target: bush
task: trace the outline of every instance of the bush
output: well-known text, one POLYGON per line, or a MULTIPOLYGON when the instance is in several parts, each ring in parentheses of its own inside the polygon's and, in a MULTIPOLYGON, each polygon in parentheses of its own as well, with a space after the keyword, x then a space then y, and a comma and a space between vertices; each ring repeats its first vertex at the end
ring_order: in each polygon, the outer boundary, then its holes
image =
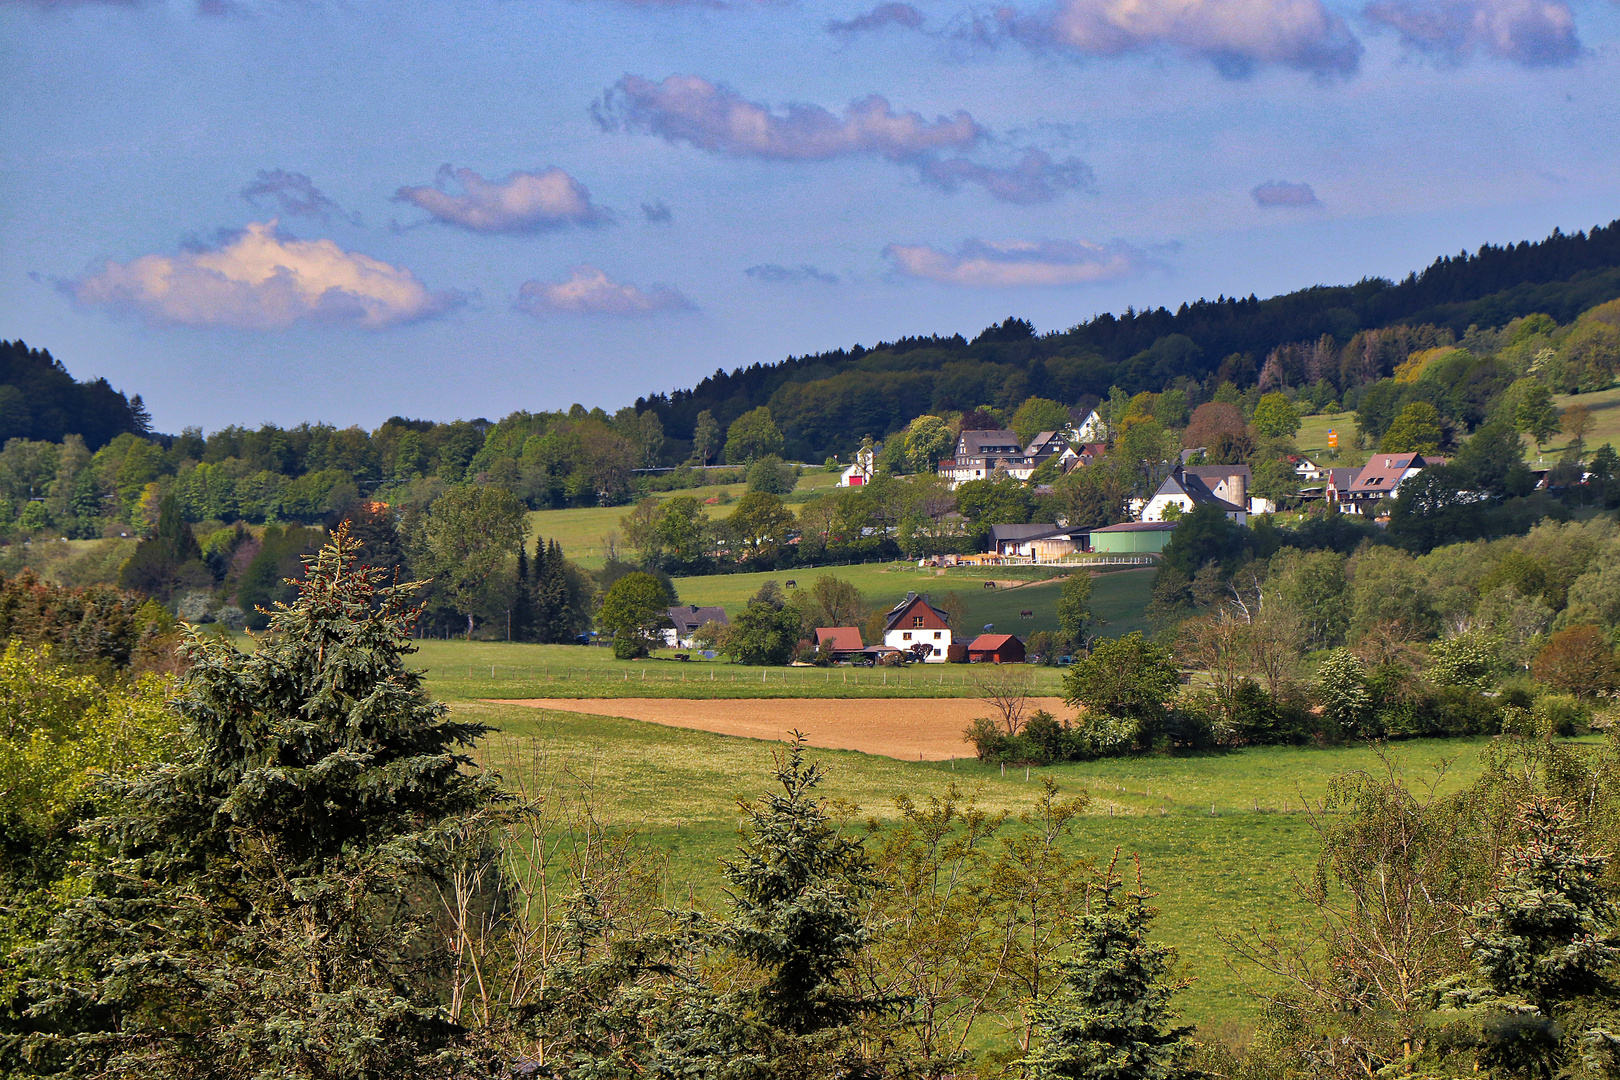
POLYGON ((1590 728, 1591 712, 1581 701, 1572 695, 1552 694, 1539 698, 1534 704, 1531 714, 1537 734, 1544 738, 1571 736, 1590 728))
POLYGON ((614 658, 618 660, 631 660, 645 657, 649 655, 649 651, 644 641, 629 633, 616 635, 613 639, 613 648, 614 658))

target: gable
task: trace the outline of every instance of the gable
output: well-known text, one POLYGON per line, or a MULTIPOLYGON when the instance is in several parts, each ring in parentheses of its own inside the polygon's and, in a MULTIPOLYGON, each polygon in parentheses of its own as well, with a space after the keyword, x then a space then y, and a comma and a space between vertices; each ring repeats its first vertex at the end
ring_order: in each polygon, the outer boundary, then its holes
POLYGON ((890 613, 885 623, 885 631, 922 629, 933 630, 944 630, 949 628, 946 616, 921 597, 915 597, 904 602, 890 613))

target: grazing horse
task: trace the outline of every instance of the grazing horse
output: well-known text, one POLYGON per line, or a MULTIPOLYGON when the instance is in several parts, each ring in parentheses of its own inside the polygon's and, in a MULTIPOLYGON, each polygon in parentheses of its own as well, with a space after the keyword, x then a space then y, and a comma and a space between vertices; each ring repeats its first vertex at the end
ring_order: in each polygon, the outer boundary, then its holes
POLYGON ((785 582, 785 588, 796 588, 796 580, 792 579, 787 579, 785 582))
POLYGON ((986 580, 983 584, 983 589, 994 589, 997 587, 995 582, 992 580, 986 580))
POLYGON ((1020 618, 1027 619, 1033 619, 1034 615, 1033 610, 1022 610, 1020 613, 1020 618))

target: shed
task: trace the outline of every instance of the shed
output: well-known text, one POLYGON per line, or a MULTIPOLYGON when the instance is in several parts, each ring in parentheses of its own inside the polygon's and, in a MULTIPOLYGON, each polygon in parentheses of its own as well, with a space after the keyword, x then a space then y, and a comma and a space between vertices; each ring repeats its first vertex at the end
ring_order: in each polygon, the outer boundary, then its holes
POLYGON ((819 627, 815 630, 817 649, 827 649, 835 658, 843 658, 862 653, 865 647, 858 627, 819 627))
POLYGON ((1128 522, 1091 530, 1091 545, 1093 553, 1106 554, 1127 554, 1162 553, 1176 526, 1175 521, 1167 522, 1128 522))
POLYGON ((1000 634, 981 634, 968 645, 968 661, 1000 664, 1007 663, 1023 663, 1026 658, 1024 643, 1014 635, 1000 634))

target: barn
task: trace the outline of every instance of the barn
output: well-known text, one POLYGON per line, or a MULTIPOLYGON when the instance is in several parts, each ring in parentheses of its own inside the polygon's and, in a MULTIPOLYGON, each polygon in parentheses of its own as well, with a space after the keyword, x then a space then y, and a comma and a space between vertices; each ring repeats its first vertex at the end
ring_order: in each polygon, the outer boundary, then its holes
POLYGON ((1017 636, 1005 634, 981 634, 968 645, 968 659, 970 663, 1025 663, 1026 656, 1024 644, 1017 636))

